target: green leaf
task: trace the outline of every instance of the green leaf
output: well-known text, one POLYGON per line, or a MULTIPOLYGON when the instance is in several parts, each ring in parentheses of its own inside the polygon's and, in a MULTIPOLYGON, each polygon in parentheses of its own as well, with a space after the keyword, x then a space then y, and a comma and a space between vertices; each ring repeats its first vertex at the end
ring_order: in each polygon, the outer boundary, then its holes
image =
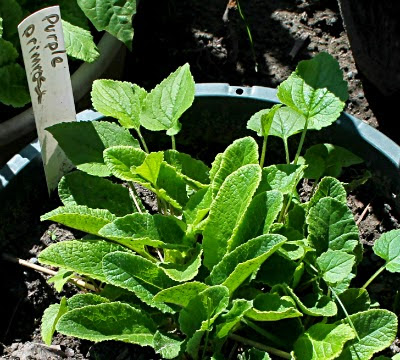
POLYGON ((355 155, 347 149, 336 145, 326 144, 318 144, 308 148, 304 156, 304 162, 307 166, 304 175, 305 178, 314 179, 318 179, 324 176, 329 176, 337 178, 341 173, 343 167, 349 167, 349 166, 362 163, 363 159, 355 155))
POLYGON ((323 253, 317 258, 316 262, 318 266, 321 271, 323 279, 330 285, 338 283, 344 280, 351 272, 353 266, 355 262, 355 256, 340 250, 332 250, 328 249, 328 251, 323 253))
POLYGON ((314 194, 310 200, 308 207, 312 207, 321 199, 325 197, 330 197, 336 199, 342 203, 347 204, 347 194, 345 189, 342 183, 338 179, 331 177, 324 177, 319 183, 314 194))
MULTIPOLYGON (((369 295, 366 289, 350 288, 338 295, 348 314, 350 315, 359 312, 368 310, 370 308, 371 302, 369 295)), ((345 315, 340 306, 339 309, 339 316, 344 319, 345 315)))
POLYGON ((231 252, 224 256, 220 262, 213 268, 210 277, 211 284, 216 285, 221 284, 225 286, 229 289, 231 295, 249 276, 257 271, 263 262, 277 250, 278 250, 287 239, 280 235, 266 234, 268 235, 262 235, 239 246, 231 252))
MULTIPOLYGON (((338 358, 339 360, 356 359, 370 359, 376 353, 390 346, 396 337, 398 323, 397 316, 392 312, 382 309, 375 309, 350 315, 350 319, 354 326, 360 340, 356 339, 350 341, 346 344, 342 353, 338 358)), ((346 318, 341 322, 346 323, 346 318)))
POLYGON ((112 0, 77 0, 78 4, 87 17, 88 17, 98 31, 106 30, 106 31, 120 40, 130 49, 132 48, 132 41, 133 37, 132 18, 136 11, 136 0, 128 0, 121 2, 116 2, 112 0))
POLYGON ((76 59, 82 60, 86 62, 91 63, 95 61, 100 55, 98 50, 94 42, 90 31, 81 28, 77 26, 73 25, 66 21, 62 19, 63 34, 64 32, 65 47, 68 55, 76 59))
POLYGON ((51 345, 53 335, 55 331, 57 322, 59 321, 60 317, 68 311, 67 302, 65 296, 61 300, 60 304, 53 304, 48 307, 44 312, 42 319, 41 326, 41 336, 43 340, 46 345, 51 345))
POLYGON ((68 206, 62 206, 41 216, 41 221, 48 220, 54 221, 69 227, 92 234, 98 235, 101 228, 115 220, 116 217, 109 211, 105 209, 92 209, 82 205, 72 205, 68 206))
POLYGON ((262 169, 262 179, 259 188, 257 189, 257 193, 270 190, 277 190, 284 194, 292 193, 298 183, 303 176, 305 168, 306 167, 302 165, 284 164, 280 164, 276 165, 271 165, 262 169))
POLYGON ((131 136, 128 130, 121 127, 116 124, 103 121, 94 121, 92 122, 71 122, 59 123, 51 126, 46 129, 55 137, 64 152, 77 168, 91 175, 106 177, 110 175, 110 171, 103 160, 103 151, 112 146, 120 145, 131 146, 135 148, 140 148, 138 141, 131 136))
POLYGON ((131 168, 131 172, 135 174, 140 176, 147 181, 149 181, 153 186, 157 187, 157 182, 160 171, 161 164, 163 161, 163 152, 154 152, 147 155, 144 161, 141 165, 131 168))
POLYGON ((264 352, 254 348, 252 348, 243 352, 242 354, 238 355, 238 360, 270 360, 268 353, 264 352))
POLYGON ((196 244, 196 248, 189 252, 188 259, 184 264, 165 263, 160 263, 159 265, 170 278, 176 281, 180 282, 184 282, 192 280, 198 273, 201 265, 202 255, 202 249, 200 244, 196 244))
POLYGON ((203 232, 203 240, 202 240, 204 255, 204 265, 210 269, 220 261, 227 251, 230 244, 229 242, 237 225, 243 216, 259 183, 261 176, 261 170, 259 166, 251 164, 243 166, 228 176, 224 182, 211 206, 207 224, 203 232))
POLYGON ((278 321, 284 319, 300 317, 302 316, 302 313, 297 310, 296 304, 292 298, 285 296, 280 297, 278 294, 267 293, 265 294, 261 294, 256 297, 253 303, 253 308, 244 315, 252 320, 259 321, 278 321))
POLYGON ((0 38, 2 38, 3 32, 3 20, 0 16, 0 38))
POLYGON ((152 90, 145 99, 140 119, 141 125, 147 129, 155 131, 163 130, 167 130, 167 135, 171 136, 176 134, 180 131, 181 127, 179 120, 181 116, 193 103, 195 92, 195 84, 192 76, 190 72, 189 64, 185 64, 172 73, 152 90))
POLYGON ((54 288, 55 286, 56 291, 61 292, 64 286, 74 275, 73 271, 62 269, 60 269, 55 275, 48 279, 48 283, 54 283, 54 288))
POLYGON ((215 336, 219 339, 222 339, 228 336, 231 331, 235 328, 237 324, 239 324, 241 320, 244 316, 252 307, 252 301, 248 301, 243 299, 236 299, 232 301, 232 306, 230 310, 225 314, 221 315, 220 320, 216 326, 216 332, 215 336))
POLYGON ((210 169, 201 161, 193 158, 187 154, 181 153, 175 150, 168 150, 164 152, 164 160, 170 165, 175 168, 178 173, 182 175, 184 179, 188 182, 188 184, 196 188, 203 188, 210 183, 209 174, 210 169))
POLYGON ((357 337, 354 331, 348 324, 326 324, 318 323, 318 324, 311 326, 304 334, 299 337, 294 346, 295 355, 297 360, 318 360, 322 359, 327 360, 336 359, 340 354, 346 342, 357 337))
MULTIPOLYGON (((7 39, 11 41, 15 44, 18 40, 18 25, 22 20, 24 15, 21 7, 16 0, 2 0, 0 3, 0 17, 2 20, 2 29, 3 35, 6 35, 7 39)), ((3 77, 0 78, 4 81, 3 77)), ((3 83, 2 86, 6 84, 3 83)))
POLYGON ((161 355, 163 359, 172 359, 176 358, 179 354, 181 350, 181 346, 183 342, 162 334, 161 332, 157 331, 154 336, 153 345, 152 345, 156 352, 161 355))
MULTIPOLYGON (((207 214, 209 210, 212 200, 212 193, 210 188, 206 188, 198 191, 190 197, 184 209, 183 214, 183 218, 186 224, 192 228, 197 226, 204 218, 207 214)), ((189 232, 192 229, 188 229, 189 232)))
POLYGON ((18 58, 18 53, 17 49, 13 46, 11 42, 5 40, 0 37, 0 67, 11 64, 18 58))
POLYGON ((223 159, 224 155, 224 153, 218 153, 215 158, 211 166, 211 168, 209 174, 210 178, 210 182, 213 182, 214 179, 221 166, 221 163, 223 159))
POLYGON ((114 177, 127 181, 131 181, 140 180, 137 175, 136 175, 131 172, 131 168, 135 166, 140 166, 144 161, 146 157, 146 153, 140 149, 136 147, 130 146, 113 146, 104 150, 104 161, 107 167, 114 177))
POLYGON ((192 299, 196 296, 201 292, 207 289, 209 286, 201 282, 193 281, 194 282, 189 282, 171 287, 162 291, 158 292, 154 299, 154 301, 171 303, 182 307, 186 307, 189 303, 191 299, 192 299))
POLYGON ((126 246, 135 248, 141 245, 147 245, 158 248, 181 249, 188 248, 191 244, 185 241, 184 223, 172 216, 166 216, 158 214, 152 215, 145 213, 135 213, 124 217, 118 218, 101 229, 99 233, 101 236, 118 242, 126 246))
POLYGON ((306 120, 304 116, 296 111, 288 107, 281 107, 275 113, 269 135, 279 137, 285 141, 291 136, 301 132, 305 126, 306 120))
POLYGON ((290 284, 294 274, 296 267, 296 263, 293 261, 279 254, 279 252, 276 252, 269 257, 267 261, 262 264, 257 274, 255 281, 272 287, 273 286, 281 283, 285 283, 290 284), (276 271, 277 268, 280 271, 276 271))
POLYGON ((84 307, 91 305, 95 305, 104 303, 108 303, 111 301, 106 298, 95 294, 89 293, 85 293, 87 294, 77 294, 68 299, 67 303, 69 308, 67 309, 72 310, 84 307))
POLYGON ((258 136, 267 136, 270 134, 270 130, 274 119, 275 114, 282 105, 281 104, 277 104, 270 109, 266 109, 259 111, 253 115, 247 123, 247 128, 256 132, 258 136))
POLYGON ((277 95, 281 102, 308 118, 308 129, 318 129, 328 126, 338 118, 344 107, 344 102, 347 98, 347 86, 343 79, 341 71, 336 60, 328 54, 321 53, 313 59, 300 62, 295 72, 291 74, 289 78, 280 84, 277 95))
POLYGON ((320 200, 310 209, 307 220, 309 234, 308 239, 317 251, 318 256, 329 249, 334 250, 342 250, 351 254, 359 242, 358 228, 354 221, 353 216, 347 205, 335 199, 329 197, 325 197, 320 200))
POLYGON ((136 210, 130 197, 128 188, 115 184, 108 180, 101 178, 89 175, 79 171, 75 171, 64 176, 59 183, 58 188, 59 197, 65 206, 84 205, 93 209, 106 209, 116 216, 123 216, 135 212, 136 210))
POLYGON ((39 260, 41 263, 66 269, 101 281, 106 283, 106 278, 103 273, 102 266, 102 259, 107 254, 116 251, 129 251, 118 244, 116 244, 102 240, 73 240, 71 241, 65 241, 51 245, 41 252, 39 256, 39 260))
POLYGON ((72 310, 63 315, 57 324, 57 331, 65 335, 77 337, 88 340, 95 341, 117 340, 130 343, 138 344, 142 346, 153 346, 153 338, 156 331, 156 326, 153 322, 147 315, 125 303, 114 302, 112 303, 106 303, 88 306, 72 310))
POLYGON ((243 219, 238 226, 235 233, 230 241, 230 248, 234 249, 241 244, 260 235, 269 233, 270 228, 281 210, 283 203, 283 196, 281 192, 274 190, 261 193, 254 197, 251 202, 244 215, 243 219))
POLYGON ((144 100, 148 93, 142 88, 135 84, 125 82, 110 80, 101 80, 96 80, 93 82, 91 95, 93 107, 103 115, 112 117, 118 120, 124 128, 139 130, 140 126, 140 118, 141 110, 144 100))
MULTIPOLYGON (((311 293, 305 296, 300 299, 288 285, 284 285, 285 292, 293 298, 297 304, 299 308, 304 314, 312 316, 324 316, 328 317, 333 316, 337 314, 337 308, 335 303, 328 296, 311 293)), ((282 285, 276 285, 280 287, 282 285)))
POLYGON ((174 313, 174 310, 161 302, 154 300, 154 296, 161 290, 174 286, 176 282, 170 279, 159 266, 148 260, 136 255, 123 252, 114 252, 103 257, 103 270, 108 282, 114 285, 133 292, 137 297, 148 305, 156 308, 164 312, 174 313))
MULTIPOLYGON (((252 137, 246 137, 234 141, 231 145, 229 145, 222 155, 218 169, 213 178, 211 185, 213 193, 213 197, 215 197, 226 178, 241 167, 250 164, 258 164, 258 145, 252 137)), ((218 162, 214 165, 218 166, 218 162)))
POLYGON ((227 288, 218 284, 217 286, 213 286, 206 289, 201 292, 189 301, 188 305, 182 309, 179 315, 179 322, 181 331, 189 337, 193 336, 198 331, 205 331, 210 330, 212 325, 217 317, 227 308, 229 301, 229 292, 227 288))
POLYGON ((27 83, 25 70, 22 67, 22 66, 16 63, 13 63, 5 66, 0 67, 0 76, 2 83, 0 90, 0 102, 6 105, 10 105, 14 107, 22 107, 30 102, 30 97, 27 83))
POLYGON ((391 231, 384 233, 379 239, 375 241, 373 248, 374 253, 386 261, 385 268, 390 272, 400 272, 400 230, 391 230, 391 231))
POLYGON ((62 19, 63 19, 76 26, 78 26, 86 30, 90 30, 88 18, 86 16, 78 5, 76 1, 64 0, 57 0, 57 3, 60 7, 61 15, 62 19))

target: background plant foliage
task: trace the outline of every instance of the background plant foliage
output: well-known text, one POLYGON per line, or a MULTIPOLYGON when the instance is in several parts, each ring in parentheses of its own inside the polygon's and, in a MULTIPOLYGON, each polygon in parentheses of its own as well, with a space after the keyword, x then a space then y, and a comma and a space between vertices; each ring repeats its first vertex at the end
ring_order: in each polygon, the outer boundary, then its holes
POLYGON ((70 57, 88 62, 93 62, 98 58, 99 53, 91 35, 89 21, 93 24, 97 31, 106 31, 120 40, 130 49, 133 37, 132 18, 136 11, 136 0, 126 0, 117 2, 108 0, 49 0, 45 1, 31 0, 2 0, 0 4, 0 76, 2 80, 0 88, 0 103, 20 108, 30 102, 30 98, 26 80, 26 75, 22 65, 22 58, 18 36, 17 25, 29 14, 46 7, 59 5, 63 19, 62 23, 67 53, 70 57))
MULTIPOLYGON (((204 163, 176 150, 174 137, 182 127, 178 119, 194 100, 194 82, 187 64, 179 68, 149 93, 136 85, 100 79, 93 84, 92 98, 95 109, 118 120, 122 126, 107 122, 55 124, 49 129, 79 170, 66 175, 60 182, 59 193, 64 205, 41 217, 89 233, 84 239, 61 242, 50 246, 39 255, 40 263, 60 267, 59 274, 52 280, 59 288, 75 274, 95 281, 98 292, 82 293, 50 306, 43 315, 42 337, 49 344, 54 331, 95 341, 118 340, 151 347, 165 359, 185 357, 223 359, 227 340, 242 342, 248 349, 239 355, 239 359, 269 359, 269 354, 289 359, 368 359, 391 344, 397 334, 397 316, 389 311, 373 307, 366 289, 370 281, 361 288, 351 287, 363 254, 357 227, 347 205, 344 185, 337 178, 342 167, 361 162, 359 158, 345 150, 327 143, 310 149, 300 158, 301 149, 307 129, 319 129, 333 123, 343 110, 347 88, 337 63, 330 55, 323 53, 311 60, 301 62, 294 73, 277 89, 282 104, 255 114, 247 125, 264 139, 261 154, 256 141, 251 136, 236 140, 216 157, 210 168, 204 163), (165 131, 172 139, 172 150, 149 152, 140 130, 142 126, 150 130, 165 131), (268 135, 282 138, 288 163, 264 166, 268 135), (148 213, 135 192, 134 182, 150 190, 157 195, 159 214, 148 213), (305 175, 318 181, 308 202, 302 203, 295 189, 305 175), (288 138, 301 132, 300 145, 295 155, 288 154, 288 138), (141 143, 132 137, 128 129, 134 129, 141 143)), ((372 250, 386 262, 370 280, 386 269, 392 272, 400 271, 400 230, 395 230, 382 235, 372 250)))

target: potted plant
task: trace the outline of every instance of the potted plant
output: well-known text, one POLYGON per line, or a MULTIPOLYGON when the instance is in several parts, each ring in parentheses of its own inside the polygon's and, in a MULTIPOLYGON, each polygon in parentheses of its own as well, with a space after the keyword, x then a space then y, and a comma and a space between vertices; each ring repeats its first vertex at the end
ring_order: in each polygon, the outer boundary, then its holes
POLYGON ((385 263, 360 288, 352 287, 362 256, 362 247, 352 213, 347 207, 345 186, 336 178, 343 168, 361 161, 359 157, 336 145, 325 144, 312 146, 301 157, 306 131, 328 126, 340 116, 346 95, 338 64, 327 54, 320 54, 312 60, 301 62, 294 73, 278 89, 278 97, 282 103, 254 114, 246 125, 262 138, 261 150, 253 137, 239 138, 216 156, 210 169, 205 163, 177 150, 175 139, 181 128, 180 117, 194 100, 195 86, 187 65, 180 68, 149 93, 134 84, 104 80, 94 82, 92 93, 93 106, 105 115, 117 118, 122 127, 108 121, 58 124, 49 129, 79 171, 65 175, 59 186, 59 195, 64 205, 42 216, 42 220, 52 220, 89 234, 81 240, 63 241, 50 246, 39 255, 39 262, 60 268, 52 280, 60 290, 67 281, 78 281, 87 290, 52 305, 45 311, 42 322, 42 337, 49 344, 55 331, 93 341, 118 340, 151 347, 164 358, 228 358, 233 344, 239 358, 269 358, 268 354, 283 358, 311 359, 356 358, 368 359, 391 344, 397 334, 397 316, 390 311, 371 306, 367 287, 384 269, 397 273, 399 230, 384 233, 372 249, 385 263), (166 130, 171 140, 171 150, 150 152, 140 126, 152 131, 166 130), (283 139, 284 164, 275 164, 268 158, 267 141, 271 135, 283 139), (299 181, 305 177, 316 181, 306 199, 301 199, 297 192, 299 181), (143 203, 137 192, 145 188, 156 196, 156 212, 143 203), (288 137, 301 133, 295 153, 290 153, 288 137), (104 179, 110 176, 121 181, 123 185, 104 179), (127 129, 134 129, 139 140, 134 139, 127 129))

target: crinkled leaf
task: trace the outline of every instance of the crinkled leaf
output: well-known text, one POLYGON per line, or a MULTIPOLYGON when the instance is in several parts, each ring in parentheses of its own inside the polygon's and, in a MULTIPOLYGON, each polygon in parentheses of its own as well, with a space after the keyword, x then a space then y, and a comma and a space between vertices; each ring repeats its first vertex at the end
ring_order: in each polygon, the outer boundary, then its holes
POLYGON ((138 175, 144 179, 149 182, 154 186, 157 187, 157 182, 160 171, 161 164, 163 161, 163 152, 154 152, 149 154, 148 154, 142 164, 138 166, 134 166, 131 170, 134 174, 138 175))
POLYGON ((138 130, 140 127, 140 119, 141 108, 146 97, 147 93, 144 89, 135 84, 118 81, 101 79, 103 80, 96 80, 93 82, 91 95, 93 107, 103 115, 112 117, 118 120, 123 127, 130 129, 134 129, 138 130))
POLYGON ((129 0, 116 2, 112 0, 77 0, 78 4, 87 17, 88 17, 98 31, 106 30, 106 31, 120 40, 130 49, 132 48, 133 31, 132 24, 132 18, 136 11, 136 0, 129 0))
POLYGON ((210 169, 200 160, 194 159, 190 155, 173 150, 168 150, 164 152, 164 159, 167 163, 175 168, 179 174, 181 174, 188 183, 196 188, 202 188, 210 183, 209 174, 210 169))
POLYGON ((73 240, 71 241, 65 241, 51 245, 41 252, 39 256, 39 261, 44 264, 63 268, 99 280, 103 282, 107 282, 102 269, 102 260, 105 255, 117 251, 129 251, 120 245, 110 242, 102 240, 73 240))
POLYGON ((53 283, 56 290, 56 291, 61 292, 65 284, 74 276, 74 272, 69 270, 64 269, 60 269, 55 275, 48 279, 48 283, 53 283))
POLYGON ((193 281, 194 282, 189 282, 174 286, 164 290, 158 292, 154 299, 154 301, 171 303, 182 307, 186 307, 189 304, 190 300, 209 287, 209 286, 201 282, 193 281))
POLYGON ((247 123, 247 128, 256 132, 258 136, 267 136, 270 134, 270 130, 273 122, 274 116, 278 109, 283 105, 277 104, 270 109, 266 109, 259 111, 253 115, 247 123))
POLYGON ((195 84, 192 76, 190 72, 189 64, 185 64, 172 73, 152 90, 145 99, 140 119, 141 126, 153 131, 166 130, 168 135, 172 136, 176 134, 180 131, 181 127, 179 120, 181 116, 193 103, 195 92, 195 84))
POLYGON ((179 220, 172 216, 165 216, 158 214, 152 215, 145 213, 136 213, 116 219, 112 222, 102 228, 99 233, 101 236, 115 241, 129 247, 137 247, 141 245, 147 245, 159 248, 186 248, 191 245, 187 243, 184 238, 185 233, 184 228, 184 224, 179 220))
POLYGON ((241 320, 247 312, 251 309, 253 305, 252 301, 241 299, 236 299, 232 301, 232 306, 226 314, 221 315, 220 319, 216 327, 216 338, 222 339, 228 336, 229 334, 236 326, 241 320))
POLYGON ((251 348, 238 355, 238 360, 270 360, 268 353, 262 351, 254 348, 251 348))
POLYGON ((80 308, 91 305, 95 305, 104 303, 108 303, 111 301, 110 300, 102 296, 90 293, 85 293, 87 294, 77 294, 73 296, 67 300, 68 308, 68 310, 72 310, 80 308))
POLYGON ((228 250, 229 242, 237 225, 243 216, 259 183, 261 176, 261 170, 259 166, 251 164, 243 166, 228 176, 221 187, 216 197, 211 205, 210 212, 206 226, 203 232, 204 265, 210 269, 219 262, 228 250))
POLYGON ((391 231, 384 233, 379 239, 375 241, 373 248, 374 253, 386 261, 385 268, 392 273, 396 272, 400 272, 400 230, 391 230, 391 231))
POLYGON ((341 173, 343 167, 349 167, 349 166, 362 163, 364 160, 357 156, 345 148, 336 145, 326 144, 319 144, 309 147, 304 155, 304 159, 302 162, 307 165, 304 175, 305 178, 314 179, 318 179, 324 176, 329 176, 337 178, 341 173))
POLYGON ((177 357, 180 353, 183 342, 162 334, 161 332, 157 331, 154 336, 153 345, 152 345, 156 352, 161 355, 163 359, 173 359, 177 357))
POLYGON ((210 173, 209 171, 210 182, 213 182, 215 176, 219 170, 222 161, 224 156, 224 153, 218 153, 215 158, 211 166, 210 173))
POLYGON ((63 34, 64 32, 65 47, 68 55, 74 58, 90 63, 94 62, 100 55, 97 47, 94 42, 93 37, 89 31, 81 28, 77 26, 73 25, 66 21, 62 19, 63 34))
POLYGON ((18 58, 18 52, 11 42, 5 40, 0 37, 0 67, 11 64, 12 63, 18 58))
POLYGON ((16 63, 11 64, 7 65, 0 68, 1 87, 0 88, 0 102, 6 105, 10 105, 14 107, 22 107, 30 102, 30 98, 26 76, 25 70, 22 67, 22 66, 16 63))
POLYGON ((79 171, 75 171, 64 176, 61 180, 58 186, 58 193, 61 200, 65 206, 78 205, 84 205, 93 209, 106 209, 117 216, 123 216, 137 211, 129 194, 128 188, 122 186, 105 179, 89 175, 79 171))
POLYGON ((281 107, 275 113, 269 135, 279 137, 285 141, 291 136, 296 134, 300 132, 304 129, 305 125, 305 117, 301 114, 294 110, 288 107, 281 107))
POLYGON ((347 194, 345 189, 342 183, 338 179, 331 177, 324 177, 319 183, 314 194, 310 200, 308 207, 312 207, 321 199, 325 197, 330 197, 335 199, 347 205, 347 194))
POLYGON ((138 141, 131 136, 128 130, 123 128, 116 124, 104 121, 95 121, 91 122, 66 122, 53 125, 47 129, 56 139, 64 152, 77 168, 91 175, 100 176, 110 176, 110 171, 104 161, 103 156, 103 151, 112 146, 122 145, 136 148, 140 147, 138 141))
POLYGON ((284 319, 290 318, 301 317, 302 313, 296 309, 296 304, 292 298, 285 296, 280 297, 278 294, 267 293, 259 295, 254 299, 253 304, 253 308, 247 312, 245 316, 253 320, 258 321, 278 321, 284 319))
POLYGON ((231 295, 251 274, 253 274, 258 270, 263 262, 277 250, 278 250, 287 239, 280 235, 266 234, 267 235, 262 235, 239 246, 231 252, 224 256, 220 262, 213 268, 210 277, 210 283, 214 285, 221 284, 227 287, 231 295))
POLYGON ((283 203, 283 196, 281 192, 274 190, 273 191, 269 191, 259 194, 252 199, 250 204, 245 213, 243 219, 238 226, 236 231, 230 241, 230 248, 234 249, 235 248, 248 240, 263 234, 269 233, 270 228, 281 210, 283 203))
MULTIPOLYGON (((217 171, 213 178, 211 185, 213 193, 213 197, 215 197, 226 178, 241 167, 250 164, 258 164, 258 145, 252 137, 245 137, 235 141, 227 147, 221 157, 220 163, 217 171)), ((218 162, 214 165, 217 166, 218 162)))
POLYGON ((82 205, 71 205, 67 206, 62 206, 41 216, 41 221, 48 220, 54 221, 69 227, 92 234, 98 235, 101 228, 115 220, 116 217, 109 211, 105 209, 92 209, 82 205))
POLYGON ((330 285, 338 283, 344 280, 351 272, 353 266, 355 262, 355 256, 340 250, 332 250, 328 249, 328 251, 323 253, 317 258, 316 262, 321 272, 323 279, 330 285))
POLYGON ((277 190, 284 194, 288 194, 292 192, 302 177, 304 173, 305 166, 301 165, 285 164, 281 164, 277 165, 273 165, 263 168, 262 173, 262 179, 259 188, 257 189, 257 193, 270 190, 277 190))
POLYGON ((329 197, 325 197, 320 200, 310 209, 307 220, 309 234, 308 238, 310 242, 315 248, 318 255, 328 250, 342 250, 349 253, 353 252, 359 241, 358 228, 353 218, 353 215, 347 205, 335 199, 329 197))
POLYGON ((117 340, 130 343, 138 344, 142 346, 153 346, 153 338, 156 331, 156 326, 152 320, 147 315, 125 303, 115 302, 88 306, 72 310, 61 317, 56 327, 57 331, 63 334, 93 341, 117 340))
POLYGON ((342 351, 343 348, 346 342, 357 337, 354 331, 348 324, 323 324, 319 323, 312 326, 296 341, 294 348, 296 359, 301 360, 318 360, 322 359, 327 360, 336 359, 342 351))
MULTIPOLYGON (((348 314, 350 315, 359 312, 368 310, 371 304, 371 301, 368 293, 366 289, 350 288, 338 295, 348 314)), ((338 307, 339 311, 339 316, 344 319, 345 315, 341 308, 342 307, 338 307)))
POLYGON ((296 263, 292 260, 288 259, 277 252, 269 257, 267 261, 262 264, 257 274, 255 281, 272 287, 277 284, 284 283, 290 284, 295 272, 296 267, 296 263), (277 268, 280 271, 276 271, 277 268))
MULTIPOLYGON (((360 340, 356 338, 346 343, 343 351, 337 359, 341 360, 354 359, 370 359, 376 353, 390 346, 395 339, 397 331, 398 322, 397 317, 394 313, 383 309, 375 309, 350 315, 350 318, 354 326, 360 340)), ((341 322, 347 323, 346 318, 341 322)))
POLYGON ((48 307, 44 312, 41 323, 41 335, 42 339, 46 345, 51 345, 53 335, 55 331, 57 323, 61 316, 65 314, 68 310, 66 297, 62 297, 60 304, 53 304, 48 307))
POLYGON ((121 287, 134 293, 140 299, 148 305, 156 308, 164 312, 175 312, 172 308, 158 301, 154 300, 154 296, 161 290, 174 286, 176 282, 170 279, 158 265, 137 255, 120 252, 114 252, 103 257, 103 270, 108 282, 115 286, 121 287))

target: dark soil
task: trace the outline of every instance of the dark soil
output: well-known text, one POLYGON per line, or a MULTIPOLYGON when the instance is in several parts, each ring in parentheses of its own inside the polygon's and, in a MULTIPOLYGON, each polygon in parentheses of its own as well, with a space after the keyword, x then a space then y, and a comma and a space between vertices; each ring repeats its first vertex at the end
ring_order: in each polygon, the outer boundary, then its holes
MULTIPOLYGON (((135 34, 132 54, 128 55, 125 79, 139 84, 149 89, 183 63, 189 62, 196 82, 223 82, 243 86, 262 86, 275 87, 288 76, 300 60, 309 58, 320 51, 327 51, 338 59, 349 85, 350 98, 345 110, 384 132, 400 144, 399 134, 393 132, 385 101, 380 101, 382 96, 357 69, 342 22, 336 0, 278 0, 274 1, 256 0, 249 2, 241 1, 242 9, 252 33, 254 46, 254 57, 243 21, 235 7, 227 10, 227 0, 179 1, 170 0, 162 1, 146 0, 139 3, 138 13, 134 20, 135 34)), ((7 303, 0 308, 0 355, 5 359, 156 359, 150 350, 117 342, 98 344, 57 335, 50 347, 43 345, 40 336, 40 320, 44 310, 49 304, 59 301, 61 296, 76 291, 73 286, 67 286, 65 291, 58 295, 46 281, 48 277, 0 258, 1 281, 6 294, 2 296, 7 303)), ((17 186, 31 186, 27 196, 17 202, 14 207, 0 210, 0 219, 7 217, 7 224, 0 220, 0 247, 2 252, 36 263, 38 254, 48 243, 74 238, 75 234, 59 226, 39 223, 39 216, 57 206, 57 198, 47 202, 47 193, 38 191, 44 178, 32 180, 28 175, 17 186)), ((360 268, 361 282, 369 277, 380 265, 380 260, 372 254, 371 246, 382 232, 400 227, 400 217, 394 212, 393 199, 387 200, 376 192, 376 185, 371 182, 360 187, 349 196, 348 203, 359 223, 360 235, 365 251, 364 260, 360 268)), ((382 306, 399 313, 398 288, 399 276, 388 273, 374 282, 368 290, 374 300, 378 299, 382 306)), ((305 196, 311 184, 303 184, 303 189, 305 196)), ((397 345, 393 344, 391 351, 395 353, 399 352, 397 345)), ((149 198, 149 205, 154 207, 154 203, 149 198)), ((6 204, 5 200, 0 197, 0 203, 6 204)))

